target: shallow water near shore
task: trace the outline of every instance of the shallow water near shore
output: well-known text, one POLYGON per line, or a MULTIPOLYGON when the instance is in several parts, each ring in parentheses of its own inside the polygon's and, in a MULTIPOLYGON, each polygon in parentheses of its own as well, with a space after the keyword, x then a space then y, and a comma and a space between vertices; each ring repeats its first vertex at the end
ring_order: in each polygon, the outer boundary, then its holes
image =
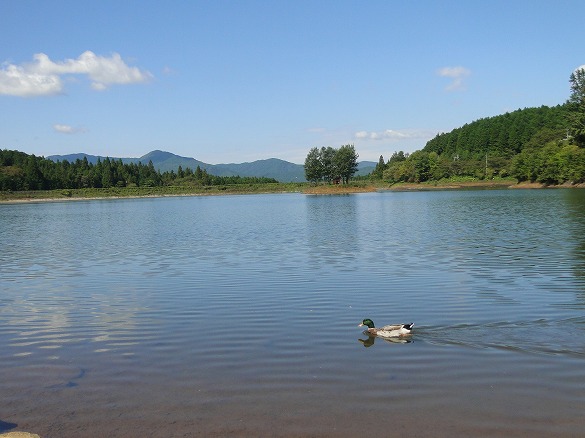
POLYGON ((0 434, 7 423, 46 437, 211 436, 341 437, 350 436, 506 436, 511 437, 580 436, 585 429, 585 199, 585 191, 567 189, 373 193, 327 196, 293 194, 132 199, 0 205, 0 397, 0 434), (396 343, 366 337, 356 325, 368 316, 377 324, 416 322, 412 342, 396 343))

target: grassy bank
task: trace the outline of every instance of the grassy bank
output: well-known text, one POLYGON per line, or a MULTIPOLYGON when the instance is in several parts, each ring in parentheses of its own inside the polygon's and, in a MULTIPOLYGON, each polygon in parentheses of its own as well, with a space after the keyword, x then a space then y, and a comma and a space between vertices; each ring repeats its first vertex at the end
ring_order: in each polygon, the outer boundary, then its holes
MULTIPOLYGON (((313 195, 326 195, 360 193, 380 191, 410 191, 443 190, 486 189, 511 188, 543 188, 548 186, 538 183, 518 183, 513 179, 502 179, 485 181, 481 180, 452 180, 447 180, 418 183, 403 183, 391 184, 380 181, 356 181, 344 185, 296 183, 240 184, 213 186, 187 187, 181 186, 153 187, 136 187, 97 189, 85 189, 7 192, 0 192, 0 202, 55 201, 94 199, 151 197, 221 195, 236 194, 285 193, 301 193, 313 195)), ((583 187, 583 185, 565 185, 556 187, 583 187)))
POLYGON ((36 191, 0 192, 0 202, 14 202, 58 200, 76 200, 110 198, 130 198, 149 197, 214 195, 268 193, 297 192, 302 191, 303 184, 295 183, 272 184, 241 184, 192 187, 177 186, 155 187, 132 187, 114 188, 68 189, 36 191))
MULTIPOLYGON (((398 191, 405 190, 438 190, 461 189, 492 189, 513 187, 517 187, 518 183, 516 179, 504 179, 482 180, 478 180, 470 178, 453 178, 436 181, 429 181, 421 183, 399 183, 387 186, 389 190, 394 190, 398 191)), ((543 187, 541 184, 539 187, 543 187)))
POLYGON ((313 185, 306 187, 303 193, 310 194, 339 194, 384 191, 415 191, 438 190, 490 189, 523 187, 530 188, 541 188, 545 186, 541 184, 525 184, 519 185, 515 179, 497 179, 488 181, 463 178, 461 179, 447 179, 439 181, 432 181, 420 183, 398 183, 392 184, 381 181, 362 181, 352 182, 348 185, 332 185, 328 184, 318 185, 313 185))

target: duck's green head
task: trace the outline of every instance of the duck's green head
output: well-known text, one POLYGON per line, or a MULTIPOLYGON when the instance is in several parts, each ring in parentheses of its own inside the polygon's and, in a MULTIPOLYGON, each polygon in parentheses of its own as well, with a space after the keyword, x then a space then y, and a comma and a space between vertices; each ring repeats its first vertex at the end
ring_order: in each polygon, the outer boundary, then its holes
POLYGON ((365 325, 366 326, 369 328, 375 328, 373 321, 370 319, 364 319, 361 324, 359 324, 360 327, 365 325))

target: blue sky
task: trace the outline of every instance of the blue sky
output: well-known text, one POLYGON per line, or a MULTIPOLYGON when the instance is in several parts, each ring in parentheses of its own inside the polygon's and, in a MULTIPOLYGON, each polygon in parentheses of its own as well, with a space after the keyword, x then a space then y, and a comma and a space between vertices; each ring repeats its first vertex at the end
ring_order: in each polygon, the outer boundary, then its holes
POLYGON ((387 159, 395 151, 411 152, 423 148, 428 139, 472 121, 521 108, 562 103, 570 96, 568 78, 573 70, 585 64, 585 4, 582 0, 524 1, 310 0, 282 1, 58 1, 0 0, 0 147, 43 156, 81 152, 116 157, 139 157, 157 148, 213 164, 251 161, 273 157, 301 164, 311 147, 354 145, 362 160, 377 161, 381 154, 387 159))

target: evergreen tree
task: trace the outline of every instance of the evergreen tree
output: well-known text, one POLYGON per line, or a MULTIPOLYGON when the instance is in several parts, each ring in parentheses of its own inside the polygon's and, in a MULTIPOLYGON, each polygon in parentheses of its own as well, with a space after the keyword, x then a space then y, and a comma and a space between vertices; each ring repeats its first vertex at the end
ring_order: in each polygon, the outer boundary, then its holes
POLYGON ((33 154, 26 159, 24 166, 24 190, 41 190, 46 189, 46 181, 40 169, 37 158, 33 154))
POLYGON ((381 154, 378 162, 374 170, 372 171, 371 176, 374 178, 378 179, 382 179, 384 170, 387 168, 387 164, 386 164, 382 155, 381 154))
POLYGON ((194 175, 196 180, 201 183, 203 182, 203 172, 199 165, 198 165, 195 171, 194 175))
POLYGON ((568 103, 569 109, 568 115, 569 127, 569 131, 575 143, 581 147, 585 147, 585 66, 582 66, 573 72, 570 77, 571 93, 568 103))

